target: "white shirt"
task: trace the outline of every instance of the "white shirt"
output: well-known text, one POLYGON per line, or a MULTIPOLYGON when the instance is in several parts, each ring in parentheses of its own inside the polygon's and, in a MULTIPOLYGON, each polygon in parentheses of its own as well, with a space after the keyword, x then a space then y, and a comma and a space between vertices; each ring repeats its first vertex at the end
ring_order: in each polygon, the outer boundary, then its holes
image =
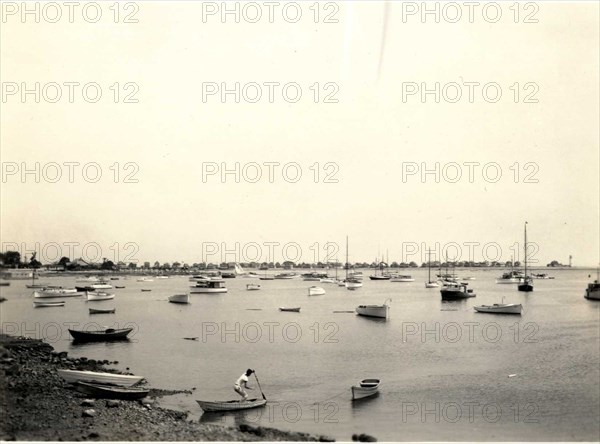
POLYGON ((246 384, 249 380, 245 373, 238 378, 235 384, 236 386, 240 386, 241 387, 242 382, 246 382, 246 384))

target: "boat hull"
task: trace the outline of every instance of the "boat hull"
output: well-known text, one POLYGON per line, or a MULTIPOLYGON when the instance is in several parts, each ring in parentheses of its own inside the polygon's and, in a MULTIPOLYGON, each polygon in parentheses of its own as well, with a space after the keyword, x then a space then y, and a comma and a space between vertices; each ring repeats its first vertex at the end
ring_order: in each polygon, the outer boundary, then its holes
POLYGON ((77 391, 98 398, 132 400, 141 399, 147 396, 149 392, 149 389, 137 388, 130 388, 106 385, 78 381, 75 385, 77 391))
POLYGON ((200 406, 205 412, 214 412, 233 411, 250 409, 260 407, 266 405, 267 401, 263 399, 252 399, 245 401, 239 401, 235 400, 231 401, 205 401, 197 400, 197 402, 200 406))
POLYGON ((377 394, 379 390, 380 380, 378 379, 366 379, 359 382, 358 384, 351 387, 352 396, 352 400, 356 400, 372 396, 377 394))
POLYGON ((111 314, 116 312, 116 310, 115 308, 111 309, 96 309, 90 308, 89 310, 89 314, 111 314))
POLYGON ((189 294, 177 294, 179 295, 174 295, 169 297, 168 300, 170 303, 183 304, 188 304, 190 303, 190 299, 189 294))
POLYGON ((107 385, 108 384, 129 387, 139 383, 143 378, 143 376, 127 375, 99 372, 59 369, 57 372, 67 383, 75 383, 79 381, 95 383, 107 385))
POLYGON ((110 300, 115 298, 115 294, 98 293, 90 292, 92 293, 87 293, 87 301, 95 301, 110 300))
POLYGON ((61 301, 51 302, 50 301, 46 302, 38 301, 34 301, 34 307, 38 308, 45 307, 61 307, 65 305, 65 301, 61 301))
POLYGON ((301 308, 299 307, 294 307, 288 308, 284 307, 280 307, 279 310, 279 311, 286 312, 300 312, 301 308))
POLYGON ((77 297, 82 296, 86 293, 75 291, 68 290, 63 292, 57 291, 33 291, 33 298, 56 298, 73 297, 77 297))
POLYGON ((127 329, 111 329, 96 331, 82 331, 69 329, 69 332, 74 339, 74 340, 82 342, 90 342, 109 341, 122 340, 126 339, 128 335, 134 328, 129 328, 127 329))
POLYGON ((308 295, 311 296, 325 295, 325 291, 323 288, 319 287, 312 287, 308 289, 308 295))
POLYGON ((478 312, 484 313, 505 314, 511 314, 520 315, 522 311, 522 304, 495 304, 497 305, 487 306, 486 305, 480 306, 475 306, 474 309, 478 312))
POLYGON ((389 306, 385 305, 381 306, 375 305, 361 305, 356 308, 356 313, 361 316, 379 318, 387 319, 389 312, 389 306))

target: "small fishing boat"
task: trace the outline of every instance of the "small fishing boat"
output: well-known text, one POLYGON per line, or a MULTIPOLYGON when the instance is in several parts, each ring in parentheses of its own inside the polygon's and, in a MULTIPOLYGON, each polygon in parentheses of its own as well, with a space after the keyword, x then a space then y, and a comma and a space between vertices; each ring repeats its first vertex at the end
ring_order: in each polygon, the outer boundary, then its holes
POLYGON ((597 278, 593 283, 589 283, 586 289, 584 297, 589 300, 600 300, 600 267, 597 271, 597 278))
POLYGON ((190 293, 226 293, 227 289, 224 280, 220 279, 212 279, 210 280, 197 282, 195 286, 191 286, 190 293))
MULTIPOLYGON (((523 274, 519 271, 513 270, 510 271, 512 272, 503 273, 501 277, 496 279, 496 284, 519 284, 519 283, 523 277, 524 278, 523 274)), ((511 259, 511 261, 511 267, 513 263, 511 259)))
POLYGON ((87 292, 86 297, 87 297, 87 301, 93 301, 110 300, 115 298, 115 294, 111 294, 100 292, 87 292))
POLYGON ((34 291, 32 294, 34 298, 46 298, 69 297, 78 297, 83 295, 86 293, 79 292, 74 288, 70 289, 62 288, 46 287, 39 291, 34 291))
POLYGON ((114 399, 133 400, 144 398, 148 395, 150 389, 140 388, 135 388, 100 384, 81 381, 77 381, 75 384, 76 390, 96 398, 114 399))
POLYGON ((554 279, 554 277, 552 276, 550 276, 546 273, 538 273, 540 274, 533 273, 532 276, 533 278, 538 279, 554 279))
POLYGON ((124 286, 115 286, 116 289, 123 289, 126 287, 124 286))
POLYGON ((203 401, 197 400, 197 402, 200 406, 205 412, 213 412, 232 411, 250 409, 259 407, 263 406, 268 402, 264 399, 253 398, 255 399, 249 399, 245 401, 236 400, 228 401, 203 401))
POLYGON ((246 290, 251 291, 260 290, 261 286, 259 284, 255 284, 251 283, 246 285, 246 290))
POLYGON ((34 301, 33 303, 34 307, 54 307, 63 306, 65 305, 65 301, 34 301))
POLYGON ((90 331, 75 330, 69 329, 69 332, 73 338, 77 341, 85 342, 100 341, 104 341, 121 340, 126 338, 133 328, 127 328, 119 329, 107 328, 102 330, 90 331))
POLYGON ((110 280, 118 280, 121 278, 117 277, 111 277, 110 280))
POLYGON ((175 294, 177 295, 173 295, 168 298, 168 301, 172 303, 183 304, 189 304, 190 302, 190 298, 189 294, 175 294))
POLYGON ((101 289, 111 289, 113 288, 112 285, 111 285, 106 282, 97 282, 99 283, 94 283, 88 286, 96 290, 101 289))
POLYGON ((280 306, 279 311, 284 312, 300 312, 301 307, 281 307, 280 306))
POLYGON ((520 315, 522 310, 522 304, 507 304, 501 303, 503 304, 484 305, 478 306, 474 306, 474 309, 478 312, 486 313, 507 314, 516 314, 520 315))
POLYGON ((79 292, 94 292, 96 289, 91 286, 76 286, 75 289, 79 292))
POLYGON ((66 382, 74 384, 79 381, 88 382, 99 384, 128 387, 130 387, 140 382, 145 377, 141 376, 116 374, 114 373, 74 370, 60 369, 56 371, 66 382))
POLYGON ((387 299, 382 305, 359 305, 355 310, 358 315, 362 316, 380 318, 387 319, 389 312, 389 305, 386 304, 389 300, 391 303, 391 299, 387 299))
POLYGON ((274 280, 275 278, 274 276, 270 276, 264 275, 266 276, 261 276, 260 275, 259 280, 274 280))
POLYGON ((325 290, 321 287, 316 286, 312 286, 308 288, 308 296, 312 296, 323 295, 325 294, 325 290))
POLYGON ((137 282, 153 282, 153 279, 148 277, 145 277, 137 279, 137 282))
POLYGON ((371 379, 364 379, 358 382, 358 384, 351 387, 352 396, 352 400, 356 400, 360 399, 374 395, 378 393, 380 383, 380 379, 369 378, 371 379))
POLYGON ((399 275, 390 279, 390 282, 413 282, 416 280, 410 275, 399 275))
POLYGON ((89 314, 111 314, 116 312, 116 308, 108 309, 99 309, 89 308, 89 314))
POLYGON ((332 278, 321 278, 320 281, 322 283, 335 283, 335 280, 332 278))
POLYGON ((153 290, 149 289, 141 289, 142 292, 150 292, 153 290))
POLYGON ((274 279, 292 279, 296 277, 297 275, 296 273, 292 272, 287 272, 285 273, 281 273, 274 276, 274 279))
POLYGON ((460 283, 448 282, 444 286, 440 291, 442 300, 456 300, 469 298, 477 296, 472 289, 467 288, 468 284, 463 282, 464 283, 460 283))

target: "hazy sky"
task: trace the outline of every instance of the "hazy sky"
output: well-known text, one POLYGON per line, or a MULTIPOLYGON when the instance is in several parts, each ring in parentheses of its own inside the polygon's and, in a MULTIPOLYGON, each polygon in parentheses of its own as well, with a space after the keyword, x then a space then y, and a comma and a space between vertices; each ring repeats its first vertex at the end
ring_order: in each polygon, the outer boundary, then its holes
POLYGON ((426 260, 424 249, 453 244, 461 246, 460 260, 508 260, 514 253, 522 260, 523 224, 527 220, 531 254, 543 265, 551 260, 593 266, 599 262, 599 3, 521 3, 519 8, 501 2, 499 11, 482 3, 472 11, 439 3, 439 24, 434 14, 421 16, 420 3, 347 2, 276 4, 270 24, 268 5, 239 3, 240 17, 220 15, 221 2, 139 2, 122 5, 117 18, 111 2, 100 4, 102 16, 94 23, 97 10, 83 2, 73 11, 40 6, 38 24, 34 13, 23 16, 20 2, 3 2, 1 32, 1 145, 2 169, 1 236, 3 249, 15 242, 22 253, 36 249, 43 262, 65 255, 143 261, 325 260, 325 242, 339 245, 330 257, 343 259, 346 233, 350 238, 350 261, 371 261, 389 251, 389 260, 426 260), (217 88, 233 89, 239 81, 239 104, 234 93, 222 97, 217 88), (234 171, 237 162, 240 175, 220 175, 223 166, 234 171), (437 162, 440 175, 421 176, 422 167, 434 171, 437 162), (439 104, 434 93, 421 96, 423 87, 434 92, 439 83, 439 104), (21 174, 24 167, 34 171, 38 162, 40 174, 21 174), (39 81, 39 93, 22 94, 23 87, 33 91, 39 81), (261 168, 262 178, 256 179, 256 164, 261 168), (299 8, 303 16, 292 24, 299 8), (458 165, 463 176, 455 179, 458 165))

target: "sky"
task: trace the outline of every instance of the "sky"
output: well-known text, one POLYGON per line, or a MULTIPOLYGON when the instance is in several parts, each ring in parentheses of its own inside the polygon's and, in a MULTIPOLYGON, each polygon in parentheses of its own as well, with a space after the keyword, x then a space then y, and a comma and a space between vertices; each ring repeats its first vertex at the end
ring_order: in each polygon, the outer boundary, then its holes
POLYGON ((523 228, 527 220, 530 261, 542 266, 552 260, 595 267, 599 261, 599 3, 595 2, 482 3, 471 11, 462 3, 430 3, 431 13, 424 12, 421 2, 276 2, 272 10, 265 2, 227 4, 233 13, 223 15, 222 2, 161 2, 99 3, 99 8, 82 1, 73 11, 62 3, 40 3, 25 15, 20 2, 3 2, 0 34, 2 95, 0 144, 2 168, 0 237, 3 246, 51 263, 62 256, 144 262, 307 261, 344 260, 347 235, 350 261, 426 261, 426 249, 433 249, 432 259, 523 261, 523 228))

